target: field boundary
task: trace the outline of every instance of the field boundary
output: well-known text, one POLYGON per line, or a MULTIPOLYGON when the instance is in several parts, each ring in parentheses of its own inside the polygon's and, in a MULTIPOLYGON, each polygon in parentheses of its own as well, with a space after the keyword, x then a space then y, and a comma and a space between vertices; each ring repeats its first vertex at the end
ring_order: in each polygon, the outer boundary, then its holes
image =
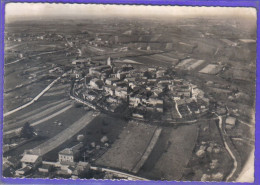
POLYGON ((131 170, 133 173, 137 173, 144 164, 148 158, 154 147, 158 140, 162 130, 162 128, 157 128, 154 133, 149 144, 148 145, 144 153, 141 158, 137 163, 133 169, 131 170))
POLYGON ((40 155, 42 156, 56 148, 71 138, 86 126, 96 117, 91 114, 94 112, 90 111, 84 116, 67 128, 63 131, 59 133, 59 134, 55 136, 43 143, 31 150, 29 152, 36 155, 40 155))

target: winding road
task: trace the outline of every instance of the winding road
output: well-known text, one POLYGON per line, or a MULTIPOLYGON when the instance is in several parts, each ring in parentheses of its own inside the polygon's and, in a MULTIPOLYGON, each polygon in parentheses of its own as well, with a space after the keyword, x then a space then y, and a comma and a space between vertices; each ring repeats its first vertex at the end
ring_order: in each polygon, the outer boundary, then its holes
POLYGON ((224 145, 226 149, 231 157, 233 161, 233 168, 229 175, 226 177, 226 181, 229 181, 234 175, 237 170, 238 165, 238 161, 237 161, 236 157, 230 148, 230 147, 227 142, 226 140, 227 134, 225 128, 223 127, 223 123, 222 116, 219 116, 217 113, 213 112, 218 118, 219 120, 219 125, 218 125, 220 130, 222 134, 221 135, 224 142, 224 145))

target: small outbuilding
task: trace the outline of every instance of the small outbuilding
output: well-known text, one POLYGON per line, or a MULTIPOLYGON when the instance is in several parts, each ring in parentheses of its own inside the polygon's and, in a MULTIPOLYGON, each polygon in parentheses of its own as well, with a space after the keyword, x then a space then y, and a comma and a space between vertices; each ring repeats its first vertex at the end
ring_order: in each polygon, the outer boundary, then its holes
POLYGON ((25 154, 21 160, 22 165, 22 169, 23 168, 29 165, 30 166, 34 168, 41 164, 42 160, 42 157, 38 155, 30 154, 25 154))
POLYGON ((235 126, 236 122, 236 118, 230 116, 226 118, 226 124, 227 128, 231 128, 235 126))

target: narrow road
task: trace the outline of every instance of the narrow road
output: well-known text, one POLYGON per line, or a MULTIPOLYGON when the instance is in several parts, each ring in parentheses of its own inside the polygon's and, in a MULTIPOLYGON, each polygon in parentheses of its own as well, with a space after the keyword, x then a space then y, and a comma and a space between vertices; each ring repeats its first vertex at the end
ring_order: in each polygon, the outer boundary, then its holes
POLYGON ((233 160, 233 168, 229 175, 227 176, 226 181, 229 181, 233 176, 237 169, 238 163, 236 158, 234 154, 230 148, 226 140, 227 134, 225 128, 223 127, 223 123, 222 116, 220 116, 214 112, 213 113, 218 117, 219 121, 219 126, 220 130, 222 133, 221 135, 224 142, 224 145, 229 154, 233 160))
POLYGON ((182 116, 180 112, 179 113, 178 105, 174 99, 175 105, 175 107, 178 114, 181 119, 182 117, 182 116))
POLYGON ((12 62, 10 62, 3 65, 6 66, 7 66, 21 61, 25 59, 26 58, 20 58, 22 59, 18 59, 12 62))
POLYGON ((4 120, 4 128, 7 125, 13 124, 15 122, 26 122, 24 121, 30 117, 37 115, 39 112, 43 112, 48 109, 61 103, 66 101, 67 99, 63 98, 65 99, 63 99, 56 101, 53 102, 45 105, 38 108, 38 107, 33 110, 29 112, 24 113, 24 114, 17 117, 16 116, 9 120, 4 120))
MULTIPOLYGON (((57 51, 53 51, 40 53, 38 54, 32 55, 29 57, 41 56, 42 55, 56 53, 61 51, 65 51, 63 50, 59 50, 57 51)), ((25 59, 25 57, 23 57, 23 58, 15 60, 15 61, 4 64, 4 66, 7 66, 21 61, 25 59)))
POLYGON ((232 137, 232 140, 235 140, 244 142, 244 143, 253 147, 255 146, 254 143, 255 143, 254 140, 252 140, 248 138, 240 138, 232 137))
POLYGON ((59 50, 57 51, 53 51, 45 52, 33 55, 29 56, 32 57, 39 56, 47 54, 58 53, 56 52, 65 51, 63 50, 59 50))
MULTIPOLYGON (((54 113, 35 122, 30 124, 30 126, 35 126, 39 124, 49 120, 68 110, 73 107, 73 105, 70 105, 66 106, 66 107, 62 109, 57 112, 54 113)), ((4 136, 10 134, 17 132, 18 132, 23 128, 21 127, 18 128, 7 131, 6 130, 3 134, 4 136)))
POLYGON ((241 120, 238 120, 240 123, 245 125, 251 128, 254 128, 255 125, 252 125, 241 120))
POLYGON ((54 113, 54 112, 59 110, 64 107, 70 105, 71 101, 67 100, 64 100, 64 101, 53 105, 43 110, 39 109, 35 109, 38 110, 33 114, 29 116, 24 117, 23 119, 17 120, 12 120, 12 122, 8 122, 10 123, 8 125, 5 121, 3 130, 4 132, 7 131, 23 126, 25 122, 34 122, 49 115, 54 113))
POLYGON ((62 77, 59 77, 56 79, 51 83, 43 90, 34 98, 29 102, 21 106, 6 113, 4 113, 3 117, 4 115, 4 117, 12 114, 27 107, 32 104, 36 101, 46 92, 56 83, 57 83, 57 81, 62 77))
POLYGON ((14 49, 16 47, 23 45, 25 43, 19 43, 21 44, 17 44, 10 46, 5 46, 4 50, 5 48, 5 51, 11 50, 9 49, 14 49))
POLYGON ((114 174, 120 177, 127 178, 130 180, 140 180, 147 181, 150 179, 147 179, 133 175, 126 173, 110 169, 98 167, 92 166, 91 165, 90 169, 99 171, 99 170, 103 172, 109 172, 114 174))

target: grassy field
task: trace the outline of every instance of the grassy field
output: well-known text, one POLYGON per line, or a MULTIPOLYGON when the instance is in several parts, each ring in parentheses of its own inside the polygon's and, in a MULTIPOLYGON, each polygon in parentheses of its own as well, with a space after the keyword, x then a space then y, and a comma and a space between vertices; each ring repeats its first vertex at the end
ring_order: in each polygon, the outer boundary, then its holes
MULTIPOLYGON (((36 112, 32 115, 28 116, 25 118, 23 118, 14 122, 12 122, 9 124, 5 124, 3 130, 6 131, 12 130, 23 126, 24 124, 24 123, 28 122, 31 124, 40 120, 42 120, 41 122, 49 118, 48 117, 48 116, 52 117, 52 115, 66 107, 72 107, 71 101, 65 100, 61 102, 60 102, 55 105, 55 104, 44 110, 37 112, 36 112)), ((67 111, 67 108, 66 109, 67 111)))
POLYGON ((254 140, 254 134, 255 136, 254 130, 255 132, 255 126, 250 124, 247 124, 252 126, 250 127, 248 126, 239 122, 238 120, 235 127, 231 129, 227 129, 227 132, 230 137, 246 138, 246 139, 248 138, 254 140))
POLYGON ((90 122, 88 125, 73 137, 55 149, 45 155, 44 158, 45 160, 54 161, 58 158, 58 152, 64 149, 65 148, 71 147, 78 143, 77 139, 77 135, 81 134, 85 136, 83 141, 84 147, 89 148, 90 144, 94 142, 97 147, 97 145, 101 146, 101 150, 96 150, 93 148, 91 149, 94 149, 93 153, 87 159, 87 161, 93 162, 93 160, 94 160, 100 156, 100 153, 102 153, 107 150, 107 148, 103 146, 105 145, 100 140, 103 136, 107 136, 109 145, 111 145, 118 137, 126 123, 125 121, 111 117, 107 115, 101 114, 90 122))
POLYGON ((201 65, 206 61, 203 60, 197 60, 189 66, 186 68, 189 70, 193 70, 200 66, 201 65))
POLYGON ((175 65, 178 61, 178 59, 173 57, 170 57, 164 54, 156 54, 151 56, 154 57, 156 59, 161 60, 167 62, 168 62, 173 65, 175 65))
POLYGON ((188 71, 193 70, 194 70, 206 62, 203 60, 199 60, 191 58, 183 60, 176 66, 177 69, 190 70, 188 71))
POLYGON ((186 59, 182 61, 176 66, 176 68, 180 68, 184 69, 188 67, 193 61, 195 59, 186 59))
POLYGON ((151 179, 157 180, 161 179, 170 180, 179 180, 182 176, 184 170, 189 161, 190 158, 197 139, 198 132, 197 129, 197 125, 186 125, 184 126, 180 126, 176 129, 172 128, 164 128, 158 141, 154 149, 148 159, 139 173, 141 175, 151 179))
MULTIPOLYGON (((222 74, 223 77, 228 79, 229 78, 235 79, 236 80, 240 80, 247 81, 251 82, 255 80, 256 76, 255 77, 255 72, 250 69, 246 70, 248 69, 242 69, 235 67, 237 68, 233 68, 226 71, 222 74)), ((246 65, 245 63, 244 65, 246 65)))
MULTIPOLYGON (((31 149, 46 141, 51 138, 55 136, 62 131, 67 128, 74 122, 81 118, 82 116, 86 114, 86 111, 82 108, 77 108, 73 107, 68 111, 61 114, 38 125, 34 127, 35 131, 37 131, 38 135, 40 136, 39 138, 19 147, 14 151, 10 151, 10 152, 5 155, 7 155, 20 158, 19 157, 19 155, 23 153, 25 149, 26 150, 31 149), (57 124, 53 123, 56 121, 60 122, 63 124, 60 126, 56 123, 57 124), (72 117, 71 114, 75 114, 72 117)), ((38 113, 42 112, 39 108, 38 113)))
POLYGON ((135 57, 131 57, 132 60, 139 62, 147 66, 161 66, 168 67, 174 65, 175 63, 174 61, 172 62, 167 61, 158 59, 159 58, 156 58, 152 55, 149 55, 145 56, 141 56, 135 57))
MULTIPOLYGON (((46 94, 47 96, 44 95, 38 99, 39 100, 28 107, 27 107, 4 118, 4 123, 10 123, 15 122, 25 115, 29 116, 37 112, 39 112, 39 108, 42 112, 45 108, 47 108, 49 104, 53 104, 57 103, 61 101, 64 101, 69 99, 68 92, 70 88, 69 88, 68 84, 64 85, 60 83, 57 83, 56 85, 51 88, 50 89, 46 94), (58 95, 52 94, 52 96, 48 95, 48 93, 50 93, 58 91, 63 93, 58 95)), ((20 106, 20 105, 24 104, 24 101, 27 96, 33 98, 49 84, 49 82, 45 81, 45 83, 41 83, 33 85, 32 84, 28 90, 27 91, 25 87, 17 90, 13 92, 7 94, 6 93, 4 97, 5 99, 5 103, 9 106, 4 110, 7 111, 11 109, 11 108, 15 108, 20 106), (18 96, 20 97, 15 100, 17 101, 12 101, 12 100, 14 96, 18 96), (31 87, 35 87, 36 88, 30 91, 31 87), (37 87, 40 88, 41 86, 41 89, 37 89, 37 87)))
POLYGON ((79 132, 86 127, 86 125, 90 124, 92 120, 96 117, 93 113, 92 111, 89 111, 77 121, 72 123, 69 127, 60 132, 55 136, 38 146, 34 148, 31 150, 32 154, 40 155, 44 155, 49 152, 55 149, 62 144, 71 138, 79 132))
POLYGON ((221 172, 224 177, 230 172, 233 166, 231 158, 227 151, 225 150, 222 138, 218 129, 217 124, 214 120, 209 121, 203 121, 200 123, 198 139, 191 158, 188 164, 184 174, 181 180, 188 181, 201 181, 202 174, 211 174, 221 172), (203 156, 199 157, 195 153, 202 148, 205 148, 205 152, 203 156), (211 169, 210 164, 212 160, 217 160, 218 164, 215 168, 211 169), (215 149, 220 150, 217 152, 215 152, 215 149), (212 151, 207 148, 211 147, 212 151))
POLYGON ((239 153, 239 154, 241 158, 241 165, 244 166, 248 159, 248 157, 254 148, 253 146, 249 144, 249 142, 245 140, 243 141, 232 139, 232 142, 239 153))
POLYGON ((40 92, 50 84, 53 79, 49 75, 48 69, 51 69, 51 65, 47 63, 42 63, 42 60, 35 60, 25 59, 17 63, 11 65, 5 66, 5 70, 4 97, 5 101, 4 102, 4 112, 11 110, 20 106, 28 102, 33 98, 40 92))
POLYGON ((140 159, 142 156, 152 137, 156 127, 150 125, 133 122, 130 122, 123 130, 119 137, 108 151, 100 158, 96 161, 97 166, 98 165, 105 166, 128 171, 131 171, 132 169, 140 159))
POLYGON ((198 72, 202 73, 211 74, 213 75, 218 73, 221 69, 221 67, 217 65, 213 64, 210 64, 208 65, 200 71, 198 72))

